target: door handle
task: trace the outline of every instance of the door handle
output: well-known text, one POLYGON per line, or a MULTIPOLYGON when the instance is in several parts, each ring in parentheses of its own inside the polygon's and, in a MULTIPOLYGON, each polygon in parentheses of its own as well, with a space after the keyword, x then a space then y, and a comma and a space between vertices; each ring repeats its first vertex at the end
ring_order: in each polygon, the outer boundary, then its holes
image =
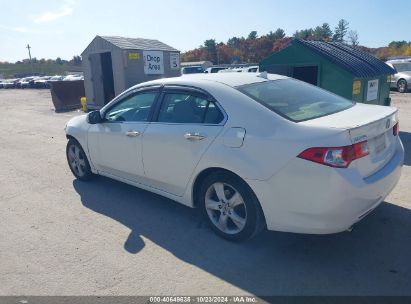
POLYGON ((136 137, 142 134, 140 133, 142 132, 136 131, 128 131, 124 134, 126 134, 126 136, 131 137, 136 137))
POLYGON ((193 133, 187 132, 189 133, 184 134, 184 138, 188 140, 201 140, 207 137, 206 136, 206 135, 201 134, 196 132, 197 133, 193 133))

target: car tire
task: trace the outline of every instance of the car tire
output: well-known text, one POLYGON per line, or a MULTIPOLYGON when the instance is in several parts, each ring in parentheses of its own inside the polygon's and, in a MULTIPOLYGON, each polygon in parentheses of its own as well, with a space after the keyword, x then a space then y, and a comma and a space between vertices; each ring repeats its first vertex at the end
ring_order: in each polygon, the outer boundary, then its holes
POLYGON ((247 183, 237 176, 231 173, 222 171, 216 172, 209 175, 203 180, 198 197, 202 214, 214 232, 226 239, 232 241, 243 241, 252 238, 261 232, 266 226, 264 216, 261 207, 257 198, 247 183))
POLYGON ((408 89, 407 86, 407 81, 405 79, 401 79, 397 82, 397 86, 398 92, 402 93, 406 93, 408 89))
POLYGON ((90 180, 94 175, 91 170, 91 168, 86 155, 83 149, 78 141, 73 138, 70 138, 67 144, 66 149, 66 155, 69 167, 75 177, 80 180, 85 181, 90 180))

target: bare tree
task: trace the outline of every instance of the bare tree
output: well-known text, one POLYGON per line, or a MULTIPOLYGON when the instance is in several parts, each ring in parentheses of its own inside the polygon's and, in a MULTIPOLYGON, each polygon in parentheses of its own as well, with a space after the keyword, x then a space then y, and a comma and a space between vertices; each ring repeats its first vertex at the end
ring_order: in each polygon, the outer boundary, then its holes
POLYGON ((358 32, 354 30, 350 30, 348 33, 348 40, 351 44, 354 47, 358 46, 359 42, 358 32))

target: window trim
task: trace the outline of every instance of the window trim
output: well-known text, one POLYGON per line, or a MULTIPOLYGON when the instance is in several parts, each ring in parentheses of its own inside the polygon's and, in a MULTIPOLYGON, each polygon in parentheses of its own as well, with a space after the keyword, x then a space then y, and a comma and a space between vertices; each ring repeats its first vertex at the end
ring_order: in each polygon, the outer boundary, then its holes
POLYGON ((155 85, 157 86, 150 86, 142 87, 130 90, 125 92, 114 99, 109 103, 107 107, 100 110, 100 114, 103 119, 103 123, 149 123, 152 121, 155 110, 159 101, 159 97, 161 96, 162 86, 155 85), (156 94, 155 98, 151 107, 148 117, 146 121, 110 121, 105 118, 107 112, 108 112, 116 106, 130 98, 135 96, 141 93, 145 93, 147 92, 155 92, 156 94))
POLYGON ((150 123, 156 124, 179 125, 190 125, 213 126, 224 126, 228 120, 228 116, 224 109, 218 101, 210 94, 206 91, 197 87, 182 85, 175 85, 169 84, 171 85, 166 85, 162 87, 161 92, 158 98, 154 114, 150 123), (166 93, 171 93, 188 94, 201 97, 211 102, 213 102, 223 115, 223 118, 221 122, 217 124, 205 123, 186 123, 164 122, 158 121, 160 110, 162 105, 164 101, 164 97, 166 93))

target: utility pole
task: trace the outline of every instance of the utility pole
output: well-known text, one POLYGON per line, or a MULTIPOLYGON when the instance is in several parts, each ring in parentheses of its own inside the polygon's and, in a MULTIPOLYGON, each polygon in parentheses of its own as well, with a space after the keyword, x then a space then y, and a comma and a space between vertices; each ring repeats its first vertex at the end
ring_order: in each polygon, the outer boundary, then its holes
POLYGON ((34 74, 34 72, 32 62, 31 52, 30 50, 31 48, 29 44, 28 43, 26 47, 28 50, 30 63, 31 69, 32 74, 34 74))

